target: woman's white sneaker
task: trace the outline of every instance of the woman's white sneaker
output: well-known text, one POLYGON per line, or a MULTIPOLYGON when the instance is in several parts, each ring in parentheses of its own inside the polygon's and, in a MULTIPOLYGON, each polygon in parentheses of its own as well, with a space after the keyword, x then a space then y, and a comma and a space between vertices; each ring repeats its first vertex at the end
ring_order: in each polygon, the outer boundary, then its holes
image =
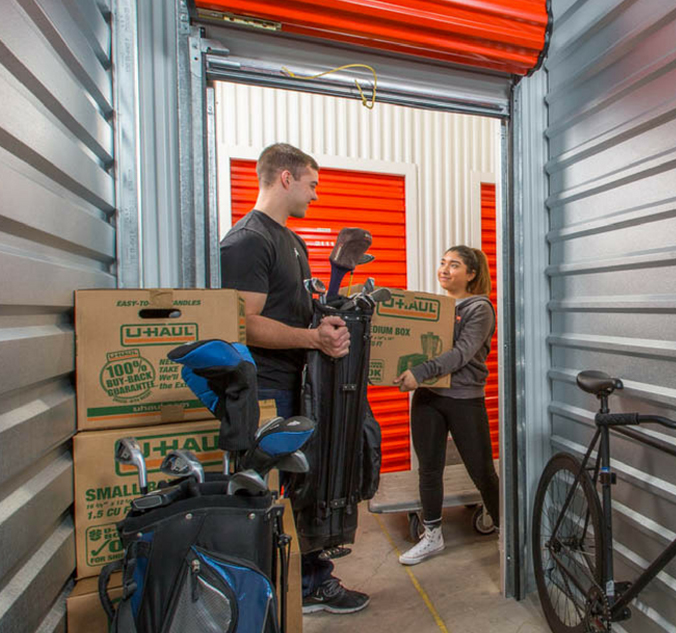
POLYGON ((414 565, 441 552, 445 548, 441 527, 440 525, 435 527, 425 527, 425 530, 419 542, 406 552, 399 557, 399 562, 404 565, 414 565))

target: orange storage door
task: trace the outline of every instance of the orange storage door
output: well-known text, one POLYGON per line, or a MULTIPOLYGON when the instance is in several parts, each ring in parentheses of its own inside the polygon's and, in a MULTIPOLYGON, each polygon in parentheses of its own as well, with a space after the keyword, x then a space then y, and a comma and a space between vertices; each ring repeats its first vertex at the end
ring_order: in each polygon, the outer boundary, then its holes
MULTIPOLYGON (((492 291, 490 297, 497 314, 497 240, 496 217, 496 193, 495 184, 481 183, 481 215, 482 249, 487 257, 491 275, 492 291)), ((498 368, 498 334, 496 329, 491 351, 487 359, 489 374, 486 386, 486 400, 494 459, 499 456, 499 419, 498 368)))
MULTIPOLYGON (((374 277, 378 285, 406 289, 406 237, 405 178, 401 176, 321 168, 318 190, 318 200, 312 203, 304 219, 290 218, 287 224, 307 242, 312 275, 318 277, 328 286, 330 275, 329 257, 339 231, 346 226, 359 226, 371 232, 374 241, 369 251, 376 259, 371 263, 357 268, 352 284, 362 283, 367 277, 374 277)), ((396 388, 369 387, 369 401, 382 430, 383 440, 383 454, 382 473, 410 469, 409 413, 409 397, 396 388)), ((231 192, 233 224, 253 208, 258 190, 254 160, 231 160, 231 192)), ((342 283, 344 288, 350 283, 349 274, 342 283)))
POLYGON ((196 0, 198 16, 203 19, 225 21, 242 17, 275 22, 271 26, 287 33, 347 43, 363 47, 379 49, 417 57, 437 59, 456 64, 495 70, 505 73, 523 75, 537 66, 545 46, 548 26, 548 15, 545 0, 311 0, 196 0))

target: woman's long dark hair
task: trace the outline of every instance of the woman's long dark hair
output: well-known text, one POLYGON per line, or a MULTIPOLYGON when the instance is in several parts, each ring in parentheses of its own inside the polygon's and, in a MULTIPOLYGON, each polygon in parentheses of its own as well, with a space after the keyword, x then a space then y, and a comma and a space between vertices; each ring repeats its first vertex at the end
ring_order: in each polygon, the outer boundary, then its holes
POLYGON ((475 276, 468 284, 467 291, 474 295, 490 295, 492 286, 491 284, 490 273, 486 256, 481 250, 462 245, 458 245, 448 249, 445 253, 454 252, 458 254, 467 268, 469 272, 474 272, 475 276))

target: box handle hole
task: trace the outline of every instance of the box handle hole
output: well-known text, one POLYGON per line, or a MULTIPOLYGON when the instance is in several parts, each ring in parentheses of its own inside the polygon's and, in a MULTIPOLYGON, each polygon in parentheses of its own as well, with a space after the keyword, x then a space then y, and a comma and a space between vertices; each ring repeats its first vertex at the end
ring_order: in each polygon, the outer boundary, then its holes
POLYGON ((173 308, 157 309, 150 308, 148 309, 143 309, 139 311, 139 317, 143 319, 162 319, 179 318, 181 315, 181 311, 173 308))

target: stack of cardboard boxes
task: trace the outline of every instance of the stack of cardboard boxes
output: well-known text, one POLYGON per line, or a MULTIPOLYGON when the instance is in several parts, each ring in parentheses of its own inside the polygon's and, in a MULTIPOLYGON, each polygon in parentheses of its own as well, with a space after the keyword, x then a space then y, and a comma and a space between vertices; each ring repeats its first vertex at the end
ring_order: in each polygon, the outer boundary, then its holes
MULTIPOLYGON (((115 442, 121 437, 133 436, 140 442, 147 463, 149 490, 155 489, 159 480, 167 478, 158 469, 167 452, 175 448, 187 449, 196 454, 206 470, 222 470, 223 453, 218 447, 219 423, 181 380, 180 365, 167 359, 167 353, 179 345, 212 338, 245 342, 244 302, 237 292, 229 290, 87 290, 76 292, 76 332, 78 432, 74 439, 76 557, 78 582, 68 601, 69 633, 105 633, 108 626, 98 598, 96 578, 103 566, 122 557, 122 546, 115 526, 127 513, 131 500, 140 495, 137 473, 133 468, 121 466, 114 461, 115 442)), ((276 415, 273 401, 261 405, 261 419, 265 420, 276 415)), ((120 598, 119 577, 111 580, 111 597, 120 598)))

